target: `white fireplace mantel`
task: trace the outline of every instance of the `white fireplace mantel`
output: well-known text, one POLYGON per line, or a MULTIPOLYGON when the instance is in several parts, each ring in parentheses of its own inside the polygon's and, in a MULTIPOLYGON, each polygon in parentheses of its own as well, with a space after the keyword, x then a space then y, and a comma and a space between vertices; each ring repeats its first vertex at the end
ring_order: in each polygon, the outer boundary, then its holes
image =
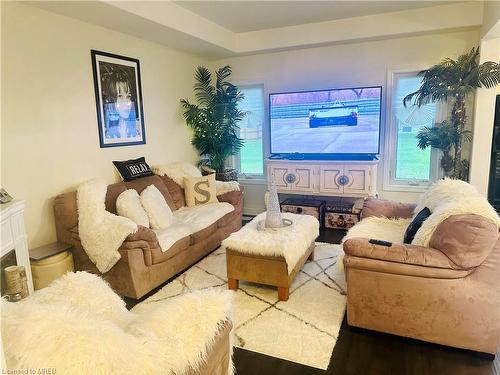
POLYGON ((10 202, 0 205, 1 238, 0 236, 1 246, 1 255, 2 257, 14 249, 17 265, 25 267, 28 284, 29 294, 33 293, 33 286, 27 238, 24 221, 24 214, 25 202, 21 200, 14 200, 10 202))

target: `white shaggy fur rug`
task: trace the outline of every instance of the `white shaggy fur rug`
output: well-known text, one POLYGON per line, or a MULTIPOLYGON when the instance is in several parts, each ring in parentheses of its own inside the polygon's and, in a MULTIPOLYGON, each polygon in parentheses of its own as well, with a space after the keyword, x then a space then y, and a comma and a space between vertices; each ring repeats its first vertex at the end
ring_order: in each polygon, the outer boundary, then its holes
MULTIPOLYGON (((233 293, 234 315, 233 320, 235 332, 235 346, 322 369, 327 369, 346 308, 346 288, 343 270, 336 267, 336 262, 343 253, 341 245, 316 243, 315 260, 307 262, 296 277, 291 287, 289 300, 285 302, 278 301, 277 290, 273 287, 239 281, 239 289, 233 293)), ((225 250, 221 247, 176 278, 151 297, 134 307, 132 311, 141 311, 160 301, 168 301, 177 296, 196 290, 227 290, 225 250)))
POLYGON ((127 236, 137 231, 137 225, 130 219, 116 215, 105 210, 105 198, 107 190, 107 183, 101 179, 94 179, 80 185, 77 190, 78 224, 79 234, 83 248, 91 260, 96 266, 101 273, 106 273, 121 257, 118 250, 121 245, 127 236))

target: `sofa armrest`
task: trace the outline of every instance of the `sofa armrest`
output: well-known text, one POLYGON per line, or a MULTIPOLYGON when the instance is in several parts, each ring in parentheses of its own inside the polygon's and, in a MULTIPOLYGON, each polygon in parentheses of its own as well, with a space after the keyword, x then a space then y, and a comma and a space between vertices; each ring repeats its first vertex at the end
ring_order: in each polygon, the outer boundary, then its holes
POLYGON ((454 270, 461 270, 462 268, 453 263, 446 255, 439 250, 432 248, 409 244, 394 244, 390 247, 379 245, 371 244, 368 239, 360 238, 353 238, 345 241, 343 247, 344 251, 347 255, 364 258, 404 264, 447 269, 454 270))
MULTIPOLYGON (((139 250, 143 253, 145 266, 149 266, 152 265, 152 249, 161 247, 160 246, 155 232, 150 229, 140 225, 139 224, 137 232, 129 235, 120 246, 118 250, 121 254, 121 258, 124 260, 128 260, 127 252, 139 250)), ((75 243, 81 245, 81 243, 77 226, 70 230, 73 246, 75 243)))
POLYGON ((225 193, 221 195, 217 196, 218 201, 221 202, 226 202, 236 207, 240 205, 243 199, 243 194, 244 188, 240 184, 240 190, 238 191, 233 191, 225 193))
POLYGON ((417 204, 402 203, 388 200, 384 200, 376 198, 368 198, 364 200, 363 208, 361 214, 361 218, 366 218, 372 216, 380 217, 397 218, 410 218, 413 216, 413 212, 417 204))
POLYGON ((130 234, 125 240, 120 247, 119 251, 127 251, 135 249, 139 249, 143 251, 145 265, 148 266, 152 265, 152 250, 160 247, 156 234, 154 231, 144 226, 138 225, 138 229, 136 233, 130 234))

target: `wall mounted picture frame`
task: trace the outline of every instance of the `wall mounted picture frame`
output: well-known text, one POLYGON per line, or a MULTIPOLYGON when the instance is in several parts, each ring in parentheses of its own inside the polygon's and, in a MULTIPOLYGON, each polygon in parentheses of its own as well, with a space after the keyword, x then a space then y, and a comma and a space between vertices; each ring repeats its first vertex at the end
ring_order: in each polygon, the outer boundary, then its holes
POLYGON ((92 63, 100 145, 101 148, 145 144, 146 141, 141 83, 140 64, 138 59, 131 58, 95 50, 91 50, 92 63))

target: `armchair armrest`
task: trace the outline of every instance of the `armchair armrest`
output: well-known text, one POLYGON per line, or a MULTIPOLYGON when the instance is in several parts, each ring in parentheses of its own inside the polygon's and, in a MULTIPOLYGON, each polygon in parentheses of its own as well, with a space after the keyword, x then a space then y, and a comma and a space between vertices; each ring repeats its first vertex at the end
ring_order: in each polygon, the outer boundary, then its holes
POLYGON ((462 269, 455 264, 443 253, 437 249, 409 244, 394 244, 390 247, 379 245, 371 244, 368 239, 360 238, 353 238, 345 241, 343 248, 346 255, 392 262, 417 265, 421 266, 451 269, 462 269))
POLYGON ((348 239, 344 244, 344 250, 346 254, 344 260, 344 264, 347 269, 352 268, 370 271, 396 274, 401 275, 435 278, 461 278, 466 276, 471 273, 474 269, 463 269, 455 264, 443 253, 436 249, 408 244, 394 244, 390 247, 379 245, 375 245, 368 242, 368 239, 358 238, 348 239))
POLYGON ((413 212, 417 204, 402 203, 388 200, 384 200, 376 198, 368 198, 364 201, 363 208, 361 214, 362 218, 366 218, 372 216, 394 218, 410 218, 413 216, 413 212))

